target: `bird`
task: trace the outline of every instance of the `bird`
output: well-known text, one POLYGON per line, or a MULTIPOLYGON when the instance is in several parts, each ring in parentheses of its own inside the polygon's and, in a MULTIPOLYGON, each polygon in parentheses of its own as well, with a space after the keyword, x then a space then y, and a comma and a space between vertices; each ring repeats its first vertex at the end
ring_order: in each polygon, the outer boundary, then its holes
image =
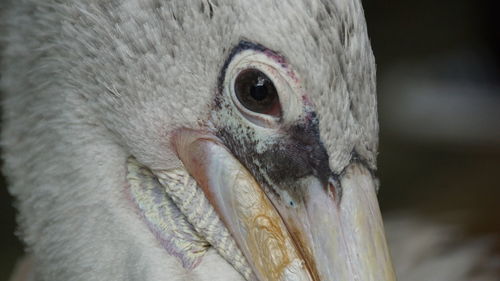
MULTIPOLYGON (((19 230, 28 255, 12 280, 317 280, 396 280, 376 198, 378 183, 375 175, 378 138, 375 61, 360 0, 313 0, 260 1, 200 0, 187 1, 131 0, 45 1, 23 0, 2 4, 1 66, 3 171, 17 203, 19 230)), ((397 217, 392 224, 386 220, 389 238, 404 246, 410 237, 429 229, 431 243, 436 231, 397 217)), ((396 248, 392 252, 400 280, 414 280, 427 270, 415 266, 419 259, 399 256, 396 248)), ((482 253, 466 245, 460 253, 461 268, 439 280, 463 280, 482 253)))

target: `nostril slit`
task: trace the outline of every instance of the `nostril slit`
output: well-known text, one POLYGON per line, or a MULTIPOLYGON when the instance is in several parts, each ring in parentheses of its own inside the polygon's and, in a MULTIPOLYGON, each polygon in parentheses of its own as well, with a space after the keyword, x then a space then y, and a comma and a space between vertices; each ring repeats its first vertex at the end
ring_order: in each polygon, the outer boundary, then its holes
POLYGON ((328 181, 328 189, 329 193, 336 202, 339 205, 342 197, 342 188, 339 181, 334 177, 330 177, 328 181))
POLYGON ((329 180, 328 187, 328 189, 331 194, 335 199, 336 196, 336 188, 333 182, 329 180))

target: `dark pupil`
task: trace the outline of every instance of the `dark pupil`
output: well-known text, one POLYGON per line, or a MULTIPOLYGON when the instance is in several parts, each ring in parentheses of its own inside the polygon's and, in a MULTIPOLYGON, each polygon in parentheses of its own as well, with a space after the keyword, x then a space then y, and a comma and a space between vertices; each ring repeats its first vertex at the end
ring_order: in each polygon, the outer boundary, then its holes
POLYGON ((250 94, 255 100, 259 101, 263 100, 267 97, 268 93, 267 89, 269 85, 269 81, 261 81, 264 80, 260 77, 258 77, 258 79, 257 83, 251 86, 250 89, 250 94))
POLYGON ((241 104, 248 109, 258 113, 273 114, 274 110, 279 104, 279 99, 274 85, 270 79, 263 73, 255 69, 249 69, 241 72, 236 79, 235 84, 235 89, 236 95, 241 104))

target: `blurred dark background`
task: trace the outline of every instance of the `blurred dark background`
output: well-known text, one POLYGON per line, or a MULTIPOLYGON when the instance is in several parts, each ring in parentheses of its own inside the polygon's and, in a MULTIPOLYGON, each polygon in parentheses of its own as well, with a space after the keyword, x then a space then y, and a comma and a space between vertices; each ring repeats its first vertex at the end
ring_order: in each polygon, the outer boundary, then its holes
POLYGON ((459 217, 469 232, 500 234, 500 110, 500 1, 448 0, 444 1, 422 0, 416 1, 376 0, 364 0, 364 4, 372 46, 377 60, 380 132, 379 176, 381 181, 380 202, 383 211, 387 212, 409 207, 433 219, 459 217), (464 214, 458 217, 452 214, 464 214))
MULTIPOLYGON (((416 0, 412 1, 390 0, 364 0, 364 5, 371 39, 378 67, 380 134, 379 177, 381 181, 380 202, 384 214, 410 210, 429 220, 444 223, 460 224, 467 235, 495 237, 500 245, 500 6, 498 0, 416 0)), ((7 280, 17 258, 22 255, 22 246, 15 236, 15 215, 12 199, 5 189, 5 182, 0 177, 0 246, 0 280, 7 280)))

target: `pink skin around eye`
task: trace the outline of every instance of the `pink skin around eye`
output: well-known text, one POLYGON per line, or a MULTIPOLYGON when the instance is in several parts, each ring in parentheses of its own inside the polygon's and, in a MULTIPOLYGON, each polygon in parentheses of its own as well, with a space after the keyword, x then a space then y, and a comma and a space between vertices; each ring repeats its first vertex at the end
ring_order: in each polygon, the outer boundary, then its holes
POLYGON ((284 57, 274 52, 269 50, 265 50, 264 53, 267 56, 283 66, 284 67, 286 68, 287 67, 287 63, 284 58, 284 57))
POLYGON ((310 105, 312 104, 307 94, 303 94, 305 95, 302 95, 302 100, 305 105, 310 105))

